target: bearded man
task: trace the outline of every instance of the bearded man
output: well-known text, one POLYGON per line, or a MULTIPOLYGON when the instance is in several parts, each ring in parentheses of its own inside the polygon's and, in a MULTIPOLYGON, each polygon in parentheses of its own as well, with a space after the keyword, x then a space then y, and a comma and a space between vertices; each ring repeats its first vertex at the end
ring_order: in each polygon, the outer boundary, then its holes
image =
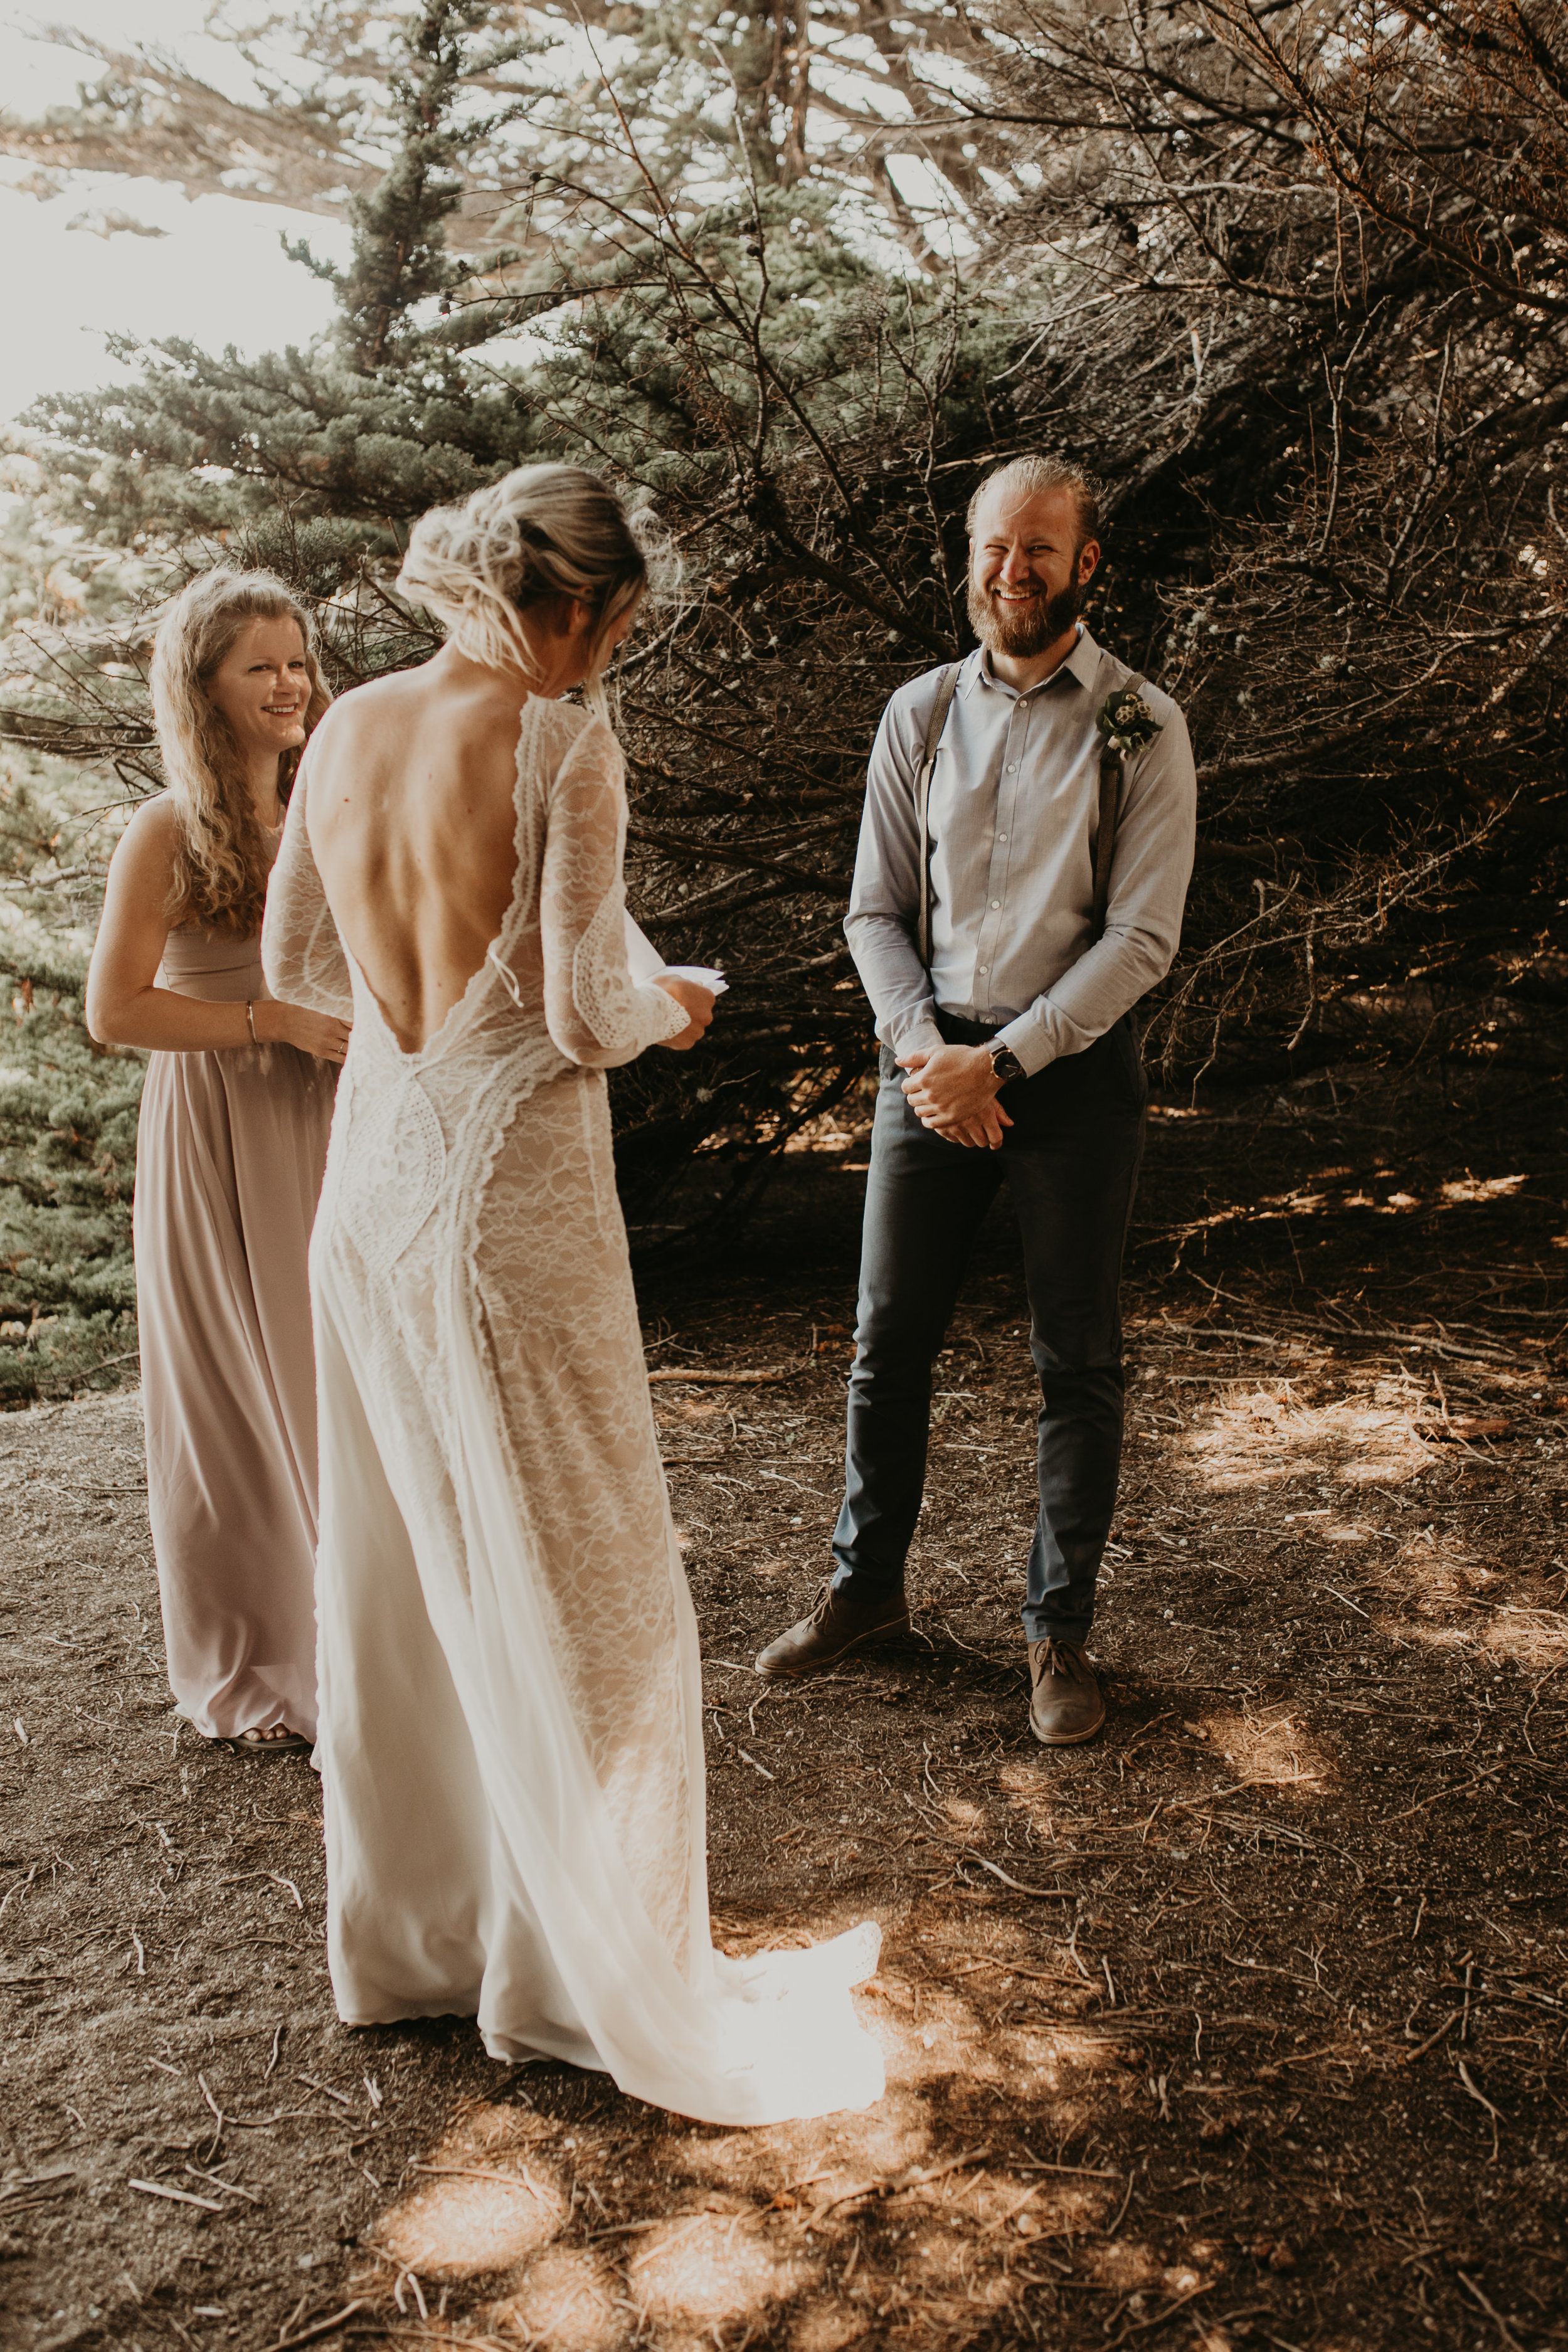
POLYGON ((888 704, 872 752, 847 935, 876 1019, 881 1062, 864 1222, 856 1357, 848 1391, 846 1491, 833 1541, 834 1569, 814 1612, 760 1653, 756 1669, 767 1677, 806 1675, 910 1628, 903 1568, 923 1496, 932 1365, 948 1327, 975 1230, 1005 1181, 1020 1229, 1041 1402, 1037 1437, 1038 1507, 1022 1614, 1031 1674, 1030 1727, 1047 1746, 1090 1739, 1104 1722, 1104 1703, 1085 1652, 1118 1483, 1125 1405, 1118 1289, 1142 1144, 1147 1091, 1131 1010, 1173 961, 1194 856, 1195 784, 1188 735, 1179 709, 1096 645, 1079 619, 1100 556, 1097 486, 1074 464, 1028 456, 991 474, 971 501, 968 611, 980 649, 902 688, 888 704))

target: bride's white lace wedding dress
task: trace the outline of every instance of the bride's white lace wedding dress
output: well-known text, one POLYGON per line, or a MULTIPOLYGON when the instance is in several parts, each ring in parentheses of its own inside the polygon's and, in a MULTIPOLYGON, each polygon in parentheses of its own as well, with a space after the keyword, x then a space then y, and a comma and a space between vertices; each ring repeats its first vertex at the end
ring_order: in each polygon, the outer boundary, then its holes
POLYGON ((883 2087, 879 2051, 856 2021, 848 1988, 875 1969, 879 1931, 864 1927, 816 1948, 734 1960, 712 1950, 707 1900, 701 1708, 696 1624, 667 1505, 614 1173, 604 1071, 685 1025, 667 991, 630 982, 623 927, 624 764, 610 730, 578 709, 531 698, 517 752, 515 887, 503 927, 462 998, 419 1052, 400 1049, 358 967, 343 953, 310 852, 306 779, 296 791, 268 898, 263 960, 277 996, 353 1019, 310 1254, 320 1420, 319 1661, 331 1978, 341 2017, 356 2024, 450 2012, 475 2014, 492 2056, 544 2053, 608 2071, 626 2092, 705 2121, 750 2125, 869 2104, 883 2087))

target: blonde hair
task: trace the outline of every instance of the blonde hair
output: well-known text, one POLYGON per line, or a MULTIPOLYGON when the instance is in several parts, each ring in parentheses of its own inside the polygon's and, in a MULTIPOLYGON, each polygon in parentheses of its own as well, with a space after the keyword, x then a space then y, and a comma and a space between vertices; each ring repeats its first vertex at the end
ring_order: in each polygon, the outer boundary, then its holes
POLYGON ((608 716, 602 677, 615 625, 653 587, 658 592, 671 582, 679 567, 663 530, 647 509, 630 512, 604 483, 584 468, 565 463, 542 463, 519 468, 470 496, 461 507, 435 508, 415 525, 396 586, 443 621, 453 642, 471 659, 495 668, 520 667, 531 678, 540 672, 520 617, 531 607, 563 597, 580 600, 590 611, 589 656, 584 698, 602 717, 608 716))
MULTIPOLYGON (((175 919, 244 934, 260 929, 271 852, 256 814, 246 768, 229 722, 208 697, 206 686, 248 621, 292 620, 300 630, 310 691, 303 721, 308 738, 331 700, 320 674, 310 618, 282 581, 269 572, 219 566, 187 583, 158 626, 151 667, 153 704, 167 784, 179 820, 170 906, 175 919)), ((301 752, 296 750, 285 752, 279 763, 279 795, 287 802, 301 752)))
POLYGON ((1021 498, 1034 496, 1063 487, 1071 492, 1074 501, 1081 545, 1096 536, 1100 527, 1101 484, 1085 467, 1071 460, 1032 454, 1015 458, 984 478, 972 496, 966 513, 966 526, 972 538, 982 499, 998 486, 1021 498))

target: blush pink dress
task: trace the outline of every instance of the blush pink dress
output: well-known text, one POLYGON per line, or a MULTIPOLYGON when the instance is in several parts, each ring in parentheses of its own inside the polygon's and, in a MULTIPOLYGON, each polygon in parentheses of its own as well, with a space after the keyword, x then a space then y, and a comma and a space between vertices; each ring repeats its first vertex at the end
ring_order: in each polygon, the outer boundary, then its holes
MULTIPOLYGON (((332 1117, 336 1069, 289 1045, 152 1055, 141 1107, 133 1224, 151 1519, 170 1678, 178 1710, 206 1738, 228 1738, 280 1724, 315 1738, 316 1412, 307 1254, 332 1117)), ((258 938, 176 930, 167 939, 159 984, 205 1002, 239 1003, 266 996, 258 938)))

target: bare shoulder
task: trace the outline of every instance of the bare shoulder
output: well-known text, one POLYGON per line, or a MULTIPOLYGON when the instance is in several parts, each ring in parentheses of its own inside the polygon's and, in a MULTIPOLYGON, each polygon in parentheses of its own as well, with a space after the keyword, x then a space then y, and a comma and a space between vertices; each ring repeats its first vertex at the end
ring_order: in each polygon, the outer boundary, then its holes
POLYGON ((179 843, 180 819, 173 795, 165 791, 142 803, 133 813, 116 846, 112 862, 123 872, 137 874, 162 872, 166 877, 179 843))
POLYGON ((295 793, 303 792, 310 829, 315 835, 350 803, 384 790, 387 775, 395 771, 416 728, 423 696, 417 685, 420 671, 399 672, 353 687, 335 699, 314 727, 301 759, 295 793))
POLYGON ((116 934, 128 924, 136 929, 159 926, 167 932, 180 835, 180 816, 172 795, 165 792, 142 803, 132 814, 114 849, 110 866, 102 940, 116 934))
POLYGON ((319 720, 310 739, 310 750, 327 750, 387 724, 395 724, 417 692, 418 670, 395 673, 351 687, 335 698, 319 720))
POLYGON ((445 734, 476 738, 497 732, 515 735, 520 715, 517 686, 502 677, 454 677, 433 661, 363 683, 345 691, 326 711, 310 738, 311 756, 337 756, 351 746, 358 751, 384 741, 405 749, 415 730, 434 724, 445 734))

